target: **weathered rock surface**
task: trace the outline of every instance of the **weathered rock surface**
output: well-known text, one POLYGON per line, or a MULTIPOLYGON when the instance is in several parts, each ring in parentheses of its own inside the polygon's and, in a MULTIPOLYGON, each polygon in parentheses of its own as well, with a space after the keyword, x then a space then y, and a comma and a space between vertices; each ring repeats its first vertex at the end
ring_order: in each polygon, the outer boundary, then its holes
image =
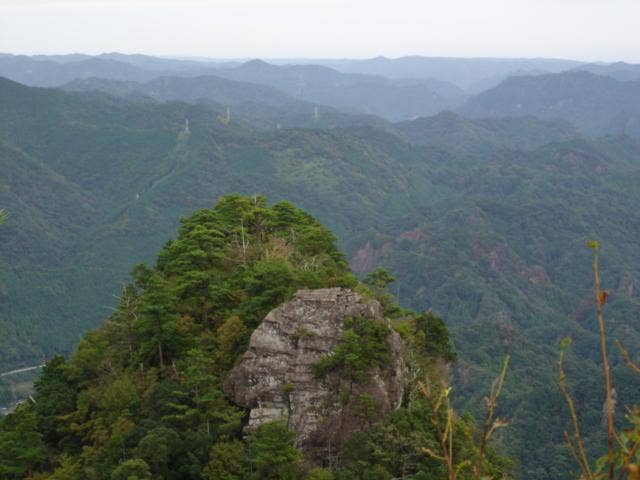
POLYGON ((387 368, 372 367, 365 382, 354 385, 334 374, 320 380, 313 375, 312 367, 322 356, 331 352, 342 338, 345 318, 364 317, 383 322, 379 302, 363 299, 359 294, 347 289, 334 288, 298 291, 293 299, 270 312, 252 335, 248 349, 237 366, 232 370, 224 383, 225 394, 237 404, 250 409, 249 430, 265 422, 280 419, 287 421, 289 428, 295 432, 295 442, 310 463, 328 464, 344 442, 356 431, 368 428, 392 410, 400 406, 406 382, 402 342, 398 334, 390 328, 387 338, 391 360, 387 368), (361 398, 373 399, 375 413, 362 414, 361 398))

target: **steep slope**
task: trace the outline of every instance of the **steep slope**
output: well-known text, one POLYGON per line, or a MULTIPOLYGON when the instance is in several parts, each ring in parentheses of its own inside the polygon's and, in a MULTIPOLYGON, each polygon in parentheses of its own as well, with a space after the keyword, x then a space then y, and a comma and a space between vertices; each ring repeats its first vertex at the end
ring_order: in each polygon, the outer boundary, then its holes
MULTIPOLYGON (((605 261, 606 283, 616 301, 609 306, 610 337, 621 339, 634 351, 640 350, 640 337, 635 320, 640 314, 640 300, 637 295, 640 255, 634 239, 640 232, 640 219, 636 207, 640 177, 640 152, 630 140, 611 139, 597 142, 576 141, 546 146, 529 153, 497 153, 481 162, 452 165, 431 166, 434 179, 456 191, 457 195, 424 208, 420 219, 406 224, 401 233, 380 236, 363 244, 351 260, 356 270, 380 263, 402 276, 395 287, 403 301, 418 308, 430 308, 447 318, 462 359, 457 371, 458 385, 470 407, 478 403, 475 394, 490 377, 485 368, 496 364, 505 352, 511 352, 513 373, 509 377, 504 410, 513 420, 513 436, 509 436, 507 449, 520 457, 520 478, 566 478, 565 453, 562 432, 568 418, 555 385, 555 364, 560 339, 568 335, 574 339, 577 358, 572 359, 570 373, 587 435, 596 443, 600 441, 602 399, 595 393, 598 379, 597 334, 593 313, 589 251, 583 245, 588 238, 599 238, 606 246, 605 261)), ((625 405, 637 401, 637 380, 632 379, 614 351, 614 375, 617 386, 624 389, 625 405)))
POLYGON ((160 77, 142 84, 135 82, 126 82, 99 78, 79 79, 62 86, 64 90, 81 92, 101 91, 115 95, 124 96, 135 94, 145 95, 157 100, 170 101, 169 100, 191 102, 204 99, 227 105, 234 105, 249 102, 263 103, 270 106, 282 106, 295 102, 294 98, 272 87, 244 82, 240 82, 214 76, 203 76, 199 77, 160 77))
POLYGON ((470 98, 459 111, 463 114, 474 117, 517 116, 532 115, 542 119, 568 121, 588 135, 627 135, 640 140, 640 82, 624 82, 586 72, 577 71, 551 75, 543 75, 532 77, 512 77, 493 89, 470 98))
MULTIPOLYGON (((387 212, 379 218, 378 223, 412 208, 412 199, 429 196, 429 180, 402 173, 397 158, 414 155, 413 149, 391 135, 383 134, 377 146, 355 133, 296 130, 283 130, 257 136, 237 122, 225 123, 219 115, 207 108, 181 104, 131 103, 114 98, 30 88, 4 80, 0 85, 0 138, 10 139, 14 147, 3 150, 3 161, 8 162, 18 149, 43 171, 25 184, 32 189, 42 181, 41 191, 61 192, 36 204, 38 209, 54 209, 64 228, 56 231, 55 218, 46 217, 37 225, 41 232, 31 231, 28 243, 20 243, 23 236, 15 236, 16 229, 29 233, 27 222, 36 222, 36 214, 22 212, 15 204, 34 202, 40 198, 24 189, 16 199, 17 186, 10 183, 0 193, 0 203, 10 209, 11 218, 0 234, 5 245, 16 246, 2 251, 5 276, 5 299, 12 307, 2 311, 4 325, 11 324, 18 337, 28 337, 35 348, 49 357, 53 352, 69 350, 78 339, 59 333, 52 334, 41 325, 61 322, 86 328, 96 324, 101 314, 90 305, 112 305, 111 295, 117 290, 134 258, 147 259, 153 248, 160 248, 181 214, 209 205, 228 191, 265 192, 275 197, 301 200, 323 216, 341 233, 351 232, 365 235, 365 219, 372 219, 385 203, 387 212), (86 203, 91 206, 79 228, 67 228, 86 203), (81 200, 60 190, 55 180, 75 191, 81 200), (191 121, 189 133, 184 128, 185 117, 191 121), (348 209, 341 207, 346 199, 353 205, 348 209), (27 274, 37 269, 44 271, 37 276, 27 274), (50 242, 47 235, 54 235, 58 242, 50 242), (95 285, 109 285, 96 290, 95 285), (23 295, 33 300, 25 303, 23 295)), ((8 355, 3 371, 27 362, 23 355, 8 355)), ((13 176, 20 162, 6 165, 13 176)))
POLYGON ((452 112, 443 112, 432 117, 425 117, 395 124, 395 129, 412 143, 420 145, 429 145, 455 151, 462 154, 478 155, 482 152, 490 153, 496 150, 504 149, 521 150, 531 150, 546 144, 576 138, 580 135, 575 128, 564 122, 541 121, 533 117, 501 117, 470 120, 452 112))
MULTIPOLYGON (((102 326, 84 337, 69 361, 57 356, 44 367, 33 398, 0 420, 0 470, 4 480, 19 480, 27 476, 105 479, 160 478, 169 480, 268 479, 309 480, 336 476, 356 480, 404 475, 441 478, 444 464, 423 454, 422 448, 437 441, 438 430, 426 422, 415 432, 411 426, 421 418, 439 417, 445 410, 419 395, 411 373, 427 370, 432 382, 444 380, 443 364, 454 356, 442 319, 401 309, 383 287, 359 285, 335 244, 335 237, 310 215, 285 201, 269 206, 264 197, 231 195, 221 198, 213 208, 200 210, 182 220, 178 237, 164 245, 154 268, 138 266, 118 305, 102 326), (375 454, 380 447, 392 455, 375 454)), ((477 460, 472 439, 461 437, 452 448, 462 472, 471 472, 471 461, 503 477, 506 462, 491 449, 477 460)), ((469 419, 449 417, 449 425, 460 431, 474 428, 469 419)))
POLYGON ((60 284, 51 273, 57 269, 74 269, 70 263, 69 247, 79 241, 81 234, 93 225, 97 206, 92 195, 78 187, 20 150, 0 140, 0 169, 3 173, 0 185, 3 207, 11 214, 2 229, 2 248, 0 252, 3 274, 0 280, 0 332, 0 362, 2 373, 15 365, 33 365, 42 363, 43 358, 41 344, 43 338, 60 345, 73 329, 84 329, 82 325, 75 322, 67 315, 59 315, 54 305, 59 294, 60 284), (17 283, 22 288, 13 289, 17 283))
MULTIPOLYGON (((4 170, 1 202, 11 214, 0 234, 2 238, 3 301, 2 320, 7 330, 6 339, 14 338, 29 346, 27 355, 12 349, 3 349, 2 371, 39 362, 43 354, 49 358, 52 352, 70 349, 77 341, 77 335, 97 313, 91 313, 90 303, 107 306, 111 304, 109 298, 125 272, 112 275, 121 269, 110 262, 108 253, 100 260, 93 251, 93 231, 118 231, 119 214, 126 205, 157 185, 175 169, 181 160, 180 137, 185 117, 218 127, 217 134, 221 140, 233 130, 217 121, 214 113, 184 105, 138 105, 134 110, 129 103, 107 98, 69 95, 59 91, 29 88, 2 79, 0 87, 0 138, 10 138, 12 142, 5 142, 1 151, 4 170), (114 286, 104 291, 94 287, 110 283, 114 286)), ((241 130, 240 125, 234 125, 233 132, 241 130)), ((175 220, 166 223, 172 227, 175 220)), ((142 238, 133 241, 144 243, 142 238)))
POLYGON ((159 101, 180 101, 207 106, 222 114, 222 118, 238 119, 258 129, 271 129, 296 127, 313 128, 330 128, 360 125, 374 125, 391 130, 391 125, 380 118, 366 115, 348 115, 334 108, 302 101, 286 94, 275 88, 254 83, 236 81, 210 75, 198 77, 160 77, 145 83, 129 82, 95 78, 76 80, 62 86, 64 90, 74 92, 103 92, 112 95, 142 102, 148 102, 152 99, 159 101))
POLYGON ((327 464, 327 458, 335 457, 354 434, 362 430, 358 398, 371 398, 376 406, 376 416, 380 420, 402 406, 408 382, 403 341, 397 332, 389 331, 383 340, 387 354, 388 364, 371 366, 366 373, 370 381, 349 385, 351 379, 335 374, 331 382, 319 382, 313 367, 338 348, 351 319, 365 319, 370 322, 384 323, 381 304, 347 289, 334 288, 297 291, 292 300, 271 311, 252 334, 247 350, 225 380, 223 387, 226 394, 234 403, 250 409, 249 422, 246 429, 253 430, 268 422, 286 419, 290 428, 295 432, 295 446, 301 449, 309 460, 318 465, 327 464), (346 391, 350 392, 348 401, 338 397, 346 391))

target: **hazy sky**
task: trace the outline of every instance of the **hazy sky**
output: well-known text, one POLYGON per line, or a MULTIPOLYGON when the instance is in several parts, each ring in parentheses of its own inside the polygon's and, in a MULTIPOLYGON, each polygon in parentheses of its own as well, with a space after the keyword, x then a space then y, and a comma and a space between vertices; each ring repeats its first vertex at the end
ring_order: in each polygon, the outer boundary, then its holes
POLYGON ((366 57, 381 55, 393 57, 414 54, 435 56, 558 57, 588 60, 620 60, 640 62, 640 0, 260 0, 0 0, 0 52, 35 54, 111 52, 204 56, 221 58, 366 57))

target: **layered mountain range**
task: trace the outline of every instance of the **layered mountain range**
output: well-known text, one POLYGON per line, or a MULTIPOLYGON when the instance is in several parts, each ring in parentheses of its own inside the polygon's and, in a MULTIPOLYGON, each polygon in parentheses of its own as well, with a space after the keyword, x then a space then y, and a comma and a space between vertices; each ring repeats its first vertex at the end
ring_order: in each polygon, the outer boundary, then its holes
MULTIPOLYGON (((270 200, 288 199, 306 209, 334 231, 355 272, 364 275, 382 264, 398 279, 391 287, 404 305, 441 314, 451 330, 459 356, 454 372, 462 406, 475 411, 505 352, 513 356, 502 408, 513 423, 502 439, 507 450, 517 458, 520 478, 565 478, 569 465, 561 432, 566 421, 554 381, 558 340, 569 334, 575 342, 567 368, 575 383, 590 442, 598 444, 602 399, 588 394, 597 383, 596 327, 592 319, 590 253, 583 246, 587 239, 598 238, 603 246, 603 272, 611 293, 610 324, 612 338, 623 338, 630 350, 640 349, 638 284, 640 267, 637 239, 640 232, 640 168, 638 82, 614 77, 621 68, 552 63, 569 71, 510 77, 489 90, 473 95, 432 76, 359 71, 347 66, 275 65, 255 61, 239 65, 142 58, 125 61, 119 57, 47 59, 0 56, 0 73, 28 84, 64 86, 60 89, 32 87, 0 79, 0 206, 10 213, 0 231, 0 330, 2 371, 39 364, 56 353, 70 353, 82 334, 107 317, 133 265, 150 260, 174 233, 179 219, 231 192, 266 194, 270 200), (97 63, 106 70, 83 70, 97 63)), ((622 404, 637 400, 637 387, 615 357, 614 368, 622 404)))

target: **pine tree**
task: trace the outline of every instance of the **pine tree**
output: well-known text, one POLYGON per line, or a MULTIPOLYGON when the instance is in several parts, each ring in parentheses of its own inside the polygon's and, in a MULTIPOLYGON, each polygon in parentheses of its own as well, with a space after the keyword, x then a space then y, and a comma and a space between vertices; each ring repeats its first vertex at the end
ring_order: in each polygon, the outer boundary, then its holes
POLYGON ((166 363, 181 342, 176 330, 178 317, 175 311, 176 299, 168 283, 161 274, 154 272, 150 276, 141 299, 141 315, 135 325, 135 329, 139 339, 138 345, 140 360, 144 363, 150 365, 157 365, 163 370, 166 363))

